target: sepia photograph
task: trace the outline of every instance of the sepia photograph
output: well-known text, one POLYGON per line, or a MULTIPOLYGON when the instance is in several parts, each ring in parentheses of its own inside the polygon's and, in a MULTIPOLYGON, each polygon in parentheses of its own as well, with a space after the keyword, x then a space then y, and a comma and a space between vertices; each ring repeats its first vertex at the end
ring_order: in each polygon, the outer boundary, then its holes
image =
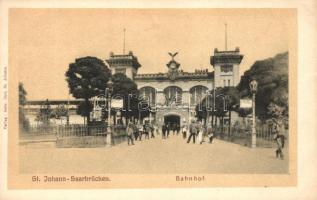
POLYGON ((188 187, 224 185, 264 186, 269 185, 279 186, 296 184, 296 79, 297 39, 296 10, 292 9, 78 9, 10 8, 8 21, 9 73, 14 98, 9 99, 9 104, 17 104, 11 110, 16 120, 8 123, 15 129, 10 133, 9 140, 15 160, 11 162, 14 173, 8 181, 18 188, 62 188, 65 184, 72 188, 91 187, 96 183, 101 187, 167 187, 188 187), (239 182, 239 174, 247 177, 245 182, 239 182), (262 177, 265 182, 257 181, 256 176, 262 177), (23 176, 24 183, 17 176, 23 176), (232 178, 236 181, 222 181, 232 178))
POLYGON ((235 0, 166 1, 154 0, 88 0, 0 0, 0 183, 0 199, 9 200, 62 200, 66 199, 165 200, 181 199, 218 200, 317 200, 317 137, 316 133, 317 87, 315 83, 317 72, 317 0, 235 0))

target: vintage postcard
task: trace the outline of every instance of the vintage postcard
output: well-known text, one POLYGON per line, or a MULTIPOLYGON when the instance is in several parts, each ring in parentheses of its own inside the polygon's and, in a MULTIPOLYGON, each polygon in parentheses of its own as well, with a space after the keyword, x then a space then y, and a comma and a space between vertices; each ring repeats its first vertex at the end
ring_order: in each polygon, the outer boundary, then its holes
POLYGON ((7 143, 7 178, 7 189, 113 189, 241 187, 296 187, 298 183, 297 113, 298 32, 298 10, 294 8, 48 8, 32 8, 12 7, 7 10, 8 64, 5 70, 7 77, 7 115, 5 128, 8 132, 7 143))

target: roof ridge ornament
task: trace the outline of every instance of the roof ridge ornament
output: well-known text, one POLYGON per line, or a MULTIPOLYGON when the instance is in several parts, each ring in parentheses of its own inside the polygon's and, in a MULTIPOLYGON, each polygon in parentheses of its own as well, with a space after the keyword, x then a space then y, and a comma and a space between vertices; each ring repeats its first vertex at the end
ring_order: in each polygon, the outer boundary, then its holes
POLYGON ((177 52, 176 52, 173 54, 169 52, 168 53, 171 57, 173 62, 174 60, 175 62, 174 57, 179 53, 177 52))

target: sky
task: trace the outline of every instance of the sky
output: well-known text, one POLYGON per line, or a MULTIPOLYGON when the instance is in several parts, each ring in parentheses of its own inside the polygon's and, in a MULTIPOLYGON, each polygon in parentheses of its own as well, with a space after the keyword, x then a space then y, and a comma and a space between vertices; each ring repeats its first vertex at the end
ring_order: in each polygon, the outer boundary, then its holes
POLYGON ((142 66, 137 73, 146 73, 167 72, 166 64, 171 60, 167 52, 179 52, 175 59, 181 64, 180 69, 191 72, 197 69, 207 69, 214 71, 209 61, 215 49, 224 50, 225 46, 225 23, 227 23, 227 34, 228 50, 234 50, 237 46, 244 56, 240 68, 240 76, 257 60, 265 59, 289 50, 289 45, 295 33, 295 14, 290 10, 282 9, 139 9, 11 9, 9 13, 9 67, 18 69, 18 80, 23 83, 27 93, 27 100, 46 99, 68 99, 68 87, 64 77, 70 63, 79 57, 94 56, 104 60, 109 57, 110 52, 117 54, 123 54, 123 29, 126 29, 126 53, 131 50, 137 57, 142 66))

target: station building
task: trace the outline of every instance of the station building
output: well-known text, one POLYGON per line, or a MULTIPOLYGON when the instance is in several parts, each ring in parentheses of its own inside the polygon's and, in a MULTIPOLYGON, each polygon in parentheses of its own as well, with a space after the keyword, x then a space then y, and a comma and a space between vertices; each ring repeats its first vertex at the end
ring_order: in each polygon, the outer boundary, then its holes
MULTIPOLYGON (((166 68, 166 72, 162 73, 152 73, 146 74, 138 73, 139 68, 142 67, 137 58, 132 52, 122 55, 116 55, 112 52, 106 61, 111 69, 113 74, 122 73, 136 82, 141 96, 144 96, 149 102, 152 111, 148 119, 160 125, 164 123, 174 123, 181 125, 189 121, 195 117, 195 106, 206 96, 208 91, 212 90, 219 87, 236 86, 240 83, 239 67, 243 57, 238 47, 234 50, 230 51, 219 51, 218 49, 214 49, 213 55, 205 59, 210 59, 211 70, 205 69, 206 70, 197 69, 191 72, 182 71, 181 62, 174 59, 177 53, 173 54, 169 53, 171 56, 171 60, 167 61, 166 68)), ((163 66, 157 66, 160 68, 163 66)))

